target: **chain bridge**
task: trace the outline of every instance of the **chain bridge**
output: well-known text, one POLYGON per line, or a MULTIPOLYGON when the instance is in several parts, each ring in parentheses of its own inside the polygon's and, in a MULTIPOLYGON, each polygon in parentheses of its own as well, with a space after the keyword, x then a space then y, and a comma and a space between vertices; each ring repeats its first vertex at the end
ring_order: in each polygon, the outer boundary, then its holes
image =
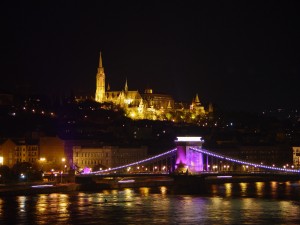
POLYGON ((159 154, 142 160, 113 168, 91 172, 90 175, 126 174, 190 174, 194 175, 223 173, 230 174, 243 173, 247 174, 252 173, 259 173, 280 174, 284 173, 295 174, 300 174, 300 169, 277 167, 273 165, 267 165, 230 157, 210 150, 201 148, 204 141, 201 137, 177 137, 176 144, 177 148, 159 154))

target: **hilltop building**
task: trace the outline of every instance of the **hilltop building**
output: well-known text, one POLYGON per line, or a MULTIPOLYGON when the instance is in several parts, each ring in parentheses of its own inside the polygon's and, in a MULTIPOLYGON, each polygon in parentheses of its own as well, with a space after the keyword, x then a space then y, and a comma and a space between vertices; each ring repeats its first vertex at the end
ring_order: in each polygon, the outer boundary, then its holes
POLYGON ((152 89, 146 89, 144 93, 141 94, 138 90, 129 90, 128 85, 127 78, 123 90, 115 91, 111 91, 109 85, 106 85, 106 78, 103 65, 101 51, 100 53, 99 64, 96 76, 96 86, 95 101, 101 103, 110 102, 122 108, 125 112, 127 116, 133 119, 167 120, 170 120, 175 122, 183 119, 184 118, 191 120, 199 119, 199 117, 203 117, 212 112, 212 106, 209 107, 210 110, 205 111, 204 107, 201 103, 197 94, 195 98, 187 108, 184 104, 176 104, 172 96, 165 94, 154 93, 152 89))

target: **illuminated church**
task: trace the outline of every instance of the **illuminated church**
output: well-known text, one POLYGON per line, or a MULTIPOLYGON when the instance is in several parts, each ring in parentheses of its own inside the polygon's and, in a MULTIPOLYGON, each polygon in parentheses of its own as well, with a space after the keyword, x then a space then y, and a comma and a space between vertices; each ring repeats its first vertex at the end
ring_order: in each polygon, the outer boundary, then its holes
POLYGON ((146 89, 144 93, 141 94, 138 90, 129 91, 127 80, 127 78, 125 82, 124 89, 119 91, 111 91, 108 83, 106 87, 106 84, 105 80, 106 78, 103 65, 101 51, 100 53, 99 64, 96 76, 96 86, 95 101, 101 103, 109 102, 122 108, 125 112, 127 116, 133 119, 167 120, 178 121, 178 115, 182 120, 183 116, 188 116, 192 118, 201 117, 205 116, 207 113, 204 108, 201 104, 197 94, 191 105, 187 106, 181 103, 175 103, 171 95, 153 93, 152 89, 146 89))

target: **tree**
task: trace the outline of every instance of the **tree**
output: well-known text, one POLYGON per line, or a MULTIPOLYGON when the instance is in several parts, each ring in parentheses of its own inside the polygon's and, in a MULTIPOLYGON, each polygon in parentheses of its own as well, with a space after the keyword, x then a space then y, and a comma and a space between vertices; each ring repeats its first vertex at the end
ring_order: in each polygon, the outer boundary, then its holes
POLYGON ((20 162, 18 163, 17 163, 13 166, 12 171, 15 179, 19 179, 22 181, 29 181, 38 180, 42 180, 42 172, 37 169, 37 165, 29 163, 30 162, 20 162))
POLYGON ((9 167, 5 165, 1 165, 3 166, 0 166, 0 183, 6 183, 10 178, 11 180, 11 171, 9 167))

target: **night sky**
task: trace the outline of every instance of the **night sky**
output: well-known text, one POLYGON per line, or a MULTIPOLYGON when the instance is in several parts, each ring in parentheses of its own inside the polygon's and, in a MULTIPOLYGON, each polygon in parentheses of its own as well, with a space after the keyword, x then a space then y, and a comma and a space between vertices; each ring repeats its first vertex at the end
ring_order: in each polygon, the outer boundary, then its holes
POLYGON ((1 18, 1 75, 0 90, 12 90, 19 85, 30 85, 34 90, 50 94, 86 93, 95 94, 95 80, 100 50, 102 53, 106 76, 112 90, 122 90, 127 77, 129 89, 142 91, 149 86, 154 92, 171 94, 178 101, 190 101, 198 92, 201 102, 205 103, 211 102, 217 107, 227 110, 258 111, 279 108, 300 108, 299 74, 300 70, 299 58, 300 42, 300 4, 294 1, 148 1, 44 1, 7 1, 0 3, 1 18))

